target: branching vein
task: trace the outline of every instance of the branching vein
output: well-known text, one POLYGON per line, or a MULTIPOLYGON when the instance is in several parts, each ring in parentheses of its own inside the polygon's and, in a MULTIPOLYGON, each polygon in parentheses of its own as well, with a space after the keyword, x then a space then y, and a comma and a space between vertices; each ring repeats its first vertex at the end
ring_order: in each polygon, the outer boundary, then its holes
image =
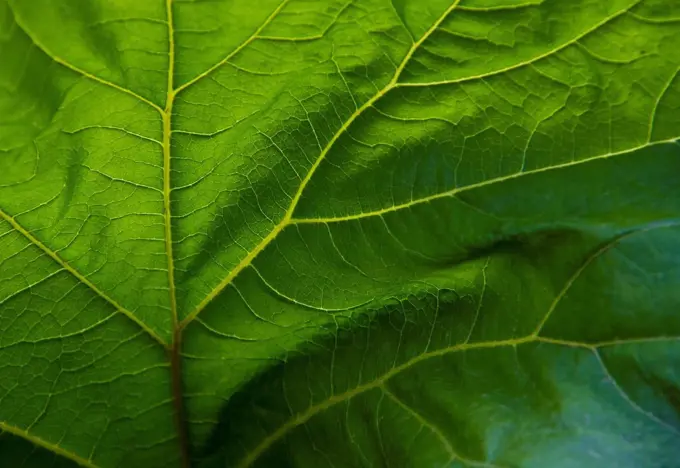
POLYGON ((456 0, 443 13, 438 19, 423 35, 418 41, 413 44, 399 65, 390 81, 372 97, 354 112, 337 131, 322 150, 302 181, 293 197, 291 202, 281 221, 269 233, 211 292, 180 324, 181 329, 185 327, 223 290, 233 281, 243 269, 250 265, 255 258, 265 249, 292 220, 294 211, 298 204, 306 187, 316 171, 340 137, 345 134, 354 121, 388 92, 395 87, 404 69, 418 49, 450 14, 456 7, 460 0, 456 0))
POLYGON ((32 443, 36 446, 46 449, 58 455, 74 462, 81 466, 88 468, 99 468, 92 461, 84 458, 56 444, 51 443, 24 430, 2 421, 0 421, 0 430, 22 438, 32 443))

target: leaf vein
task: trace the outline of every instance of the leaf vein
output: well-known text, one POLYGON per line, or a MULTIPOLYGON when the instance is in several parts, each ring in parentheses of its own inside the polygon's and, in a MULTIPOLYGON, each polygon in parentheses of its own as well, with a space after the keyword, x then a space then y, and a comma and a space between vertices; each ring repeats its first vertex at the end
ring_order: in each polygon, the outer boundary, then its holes
POLYGON ((164 347, 167 347, 167 343, 150 328, 136 317, 132 312, 126 309, 102 291, 93 283, 70 265, 55 252, 50 249, 23 227, 11 216, 0 208, 0 218, 8 222, 12 228, 21 234, 31 243, 47 254, 51 258, 65 270, 100 297, 115 308, 119 312, 126 316, 142 328, 147 334, 164 347))
POLYGON ((498 465, 468 459, 459 455, 455 450, 447 438, 436 425, 428 421, 412 407, 408 405, 402 400, 384 383, 379 387, 386 396, 414 418, 424 427, 430 430, 440 442, 450 457, 449 464, 458 459, 468 465, 479 467, 496 468, 498 465))
POLYGON ((20 18, 14 11, 10 2, 9 7, 15 22, 26 36, 46 55, 56 63, 84 77, 129 95, 146 104, 154 108, 160 113, 162 113, 162 108, 150 100, 131 90, 88 72, 72 64, 53 53, 32 34, 20 18))
POLYGON ((606 24, 627 13, 633 8, 639 4, 642 0, 637 0, 629 6, 618 12, 607 17, 587 30, 562 44, 544 53, 526 60, 504 68, 472 76, 463 77, 456 79, 435 81, 431 82, 407 82, 395 84, 398 87, 423 87, 455 84, 472 81, 505 73, 534 63, 551 56, 572 45, 576 44, 579 40, 596 31, 606 24))
POLYGON ((288 4, 290 0, 283 0, 249 38, 242 42, 239 46, 218 62, 205 71, 175 89, 173 94, 177 94, 191 86, 221 67, 256 39, 261 31, 271 23, 283 8, 288 4))
POLYGON ((386 214, 410 208, 417 205, 431 202, 442 198, 453 197, 460 193, 469 191, 491 185, 535 174, 576 166, 597 160, 604 159, 627 154, 652 146, 675 143, 675 139, 670 139, 651 143, 645 143, 636 147, 631 148, 616 152, 602 154, 579 160, 528 171, 522 171, 472 184, 461 187, 457 187, 447 191, 384 208, 372 211, 343 216, 320 218, 292 218, 289 224, 304 224, 333 223, 350 221, 377 216, 382 216, 386 214))
POLYGON ((652 224, 646 227, 634 229, 621 234, 611 239, 598 249, 588 256, 578 269, 572 275, 567 281, 562 289, 556 296, 547 312, 537 326, 532 336, 538 337, 541 331, 567 293, 582 274, 593 262, 625 239, 637 234, 657 229, 673 227, 680 225, 680 221, 676 220, 671 220, 652 224))
POLYGON ((56 444, 51 443, 20 428, 11 425, 3 421, 0 421, 0 430, 4 431, 16 436, 24 439, 30 442, 34 445, 48 450, 72 461, 83 467, 92 468, 99 468, 90 460, 82 457, 56 444))
POLYGON ((664 421, 651 412, 644 409, 630 397, 626 391, 620 386, 618 382, 613 376, 609 370, 601 355, 597 350, 593 350, 594 353, 597 360, 601 366, 606 377, 614 387, 624 401, 634 409, 634 410, 653 422, 676 434, 680 435, 680 430, 665 421, 664 421))

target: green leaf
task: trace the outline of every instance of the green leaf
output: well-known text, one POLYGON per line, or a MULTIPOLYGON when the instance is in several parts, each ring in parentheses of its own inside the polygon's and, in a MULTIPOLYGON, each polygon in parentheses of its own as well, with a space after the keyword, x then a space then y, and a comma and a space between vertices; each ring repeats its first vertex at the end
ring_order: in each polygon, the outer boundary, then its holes
POLYGON ((675 467, 680 459, 680 152, 680 0, 212 0, 0 0, 0 465, 14 467, 408 467, 675 467))

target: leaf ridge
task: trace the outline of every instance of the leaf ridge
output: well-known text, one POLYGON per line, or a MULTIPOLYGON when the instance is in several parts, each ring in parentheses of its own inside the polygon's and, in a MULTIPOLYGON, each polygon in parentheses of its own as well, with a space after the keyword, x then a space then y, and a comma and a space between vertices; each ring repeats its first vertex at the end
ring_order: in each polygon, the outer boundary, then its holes
MULTIPOLYGON (((0 306, 25 292, 29 291, 39 285, 43 283, 65 271, 65 268, 59 268, 38 280, 24 287, 13 292, 1 300, 0 301, 0 306)), ((2 346, 0 349, 4 349, 2 346)))
MULTIPOLYGON (((28 343, 34 345, 36 344, 60 340, 68 338, 79 336, 91 330, 93 330, 111 320, 115 314, 115 312, 86 327, 70 333, 31 340, 22 339, 6 345, 0 346, 0 350, 5 350, 11 347, 28 343)), ((34 284, 20 291, 23 292, 36 285, 34 284)), ((134 335, 133 338, 137 338, 140 335, 134 335)), ((65 270, 58 270, 59 274, 65 270)), ((54 275, 50 275, 44 279, 52 277, 54 275)))
POLYGON ((122 133, 146 141, 162 146, 162 142, 153 138, 142 135, 128 130, 122 127, 113 126, 109 125, 90 125, 71 130, 62 130, 62 132, 69 135, 73 135, 90 130, 107 130, 122 133))
POLYGON ((102 291, 93 283, 83 275, 71 266, 55 252, 50 249, 23 227, 10 215, 0 209, 0 218, 8 222, 12 227, 15 230, 25 237, 28 241, 40 249, 57 263, 63 270, 67 271, 79 281, 111 305, 119 312, 133 321, 144 331, 163 347, 167 348, 168 344, 149 327, 135 316, 132 312, 126 309, 102 291))
POLYGON ((322 306, 318 306, 300 301, 289 296, 275 288, 271 283, 269 283, 259 270, 252 265, 249 267, 252 268, 261 281, 263 285, 275 295, 286 301, 307 309, 323 312, 333 313, 350 311, 372 303, 372 299, 356 304, 349 305, 341 308, 326 308, 322 306))
POLYGON ((453 448, 448 440, 440 430, 434 425, 429 422, 421 415, 396 396, 385 384, 380 386, 380 390, 391 400, 420 423, 422 427, 428 428, 439 440, 441 444, 450 457, 448 464, 460 458, 453 448))
POLYGON ((479 7, 462 6, 458 8, 463 11, 480 12, 493 12, 498 11, 515 10, 532 7, 538 6, 544 3, 546 0, 534 0, 526 3, 502 5, 498 6, 479 7))
POLYGON ((318 34, 314 35, 299 37, 268 36, 266 35, 257 35, 257 39, 270 41, 293 42, 303 42, 317 40, 323 38, 336 23, 340 17, 349 6, 353 4, 355 0, 350 0, 342 6, 334 16, 329 24, 318 34))
POLYGON ((538 336, 556 309, 573 285, 583 273, 595 260, 608 251, 625 238, 639 231, 633 231, 617 237, 610 240, 598 249, 589 255, 581 265, 571 276, 567 281, 564 286, 559 292, 551 304, 547 312, 543 317, 532 334, 534 336, 538 336))

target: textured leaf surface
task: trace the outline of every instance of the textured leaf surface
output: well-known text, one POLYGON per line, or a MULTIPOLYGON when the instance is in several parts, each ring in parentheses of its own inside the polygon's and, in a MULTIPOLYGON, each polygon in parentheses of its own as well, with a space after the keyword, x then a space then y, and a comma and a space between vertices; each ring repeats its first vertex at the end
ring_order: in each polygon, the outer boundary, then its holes
POLYGON ((676 0, 253 0, 249 1, 129 0, 0 0, 0 465, 15 467, 425 467, 677 467, 680 454, 680 139, 680 3, 676 0))

